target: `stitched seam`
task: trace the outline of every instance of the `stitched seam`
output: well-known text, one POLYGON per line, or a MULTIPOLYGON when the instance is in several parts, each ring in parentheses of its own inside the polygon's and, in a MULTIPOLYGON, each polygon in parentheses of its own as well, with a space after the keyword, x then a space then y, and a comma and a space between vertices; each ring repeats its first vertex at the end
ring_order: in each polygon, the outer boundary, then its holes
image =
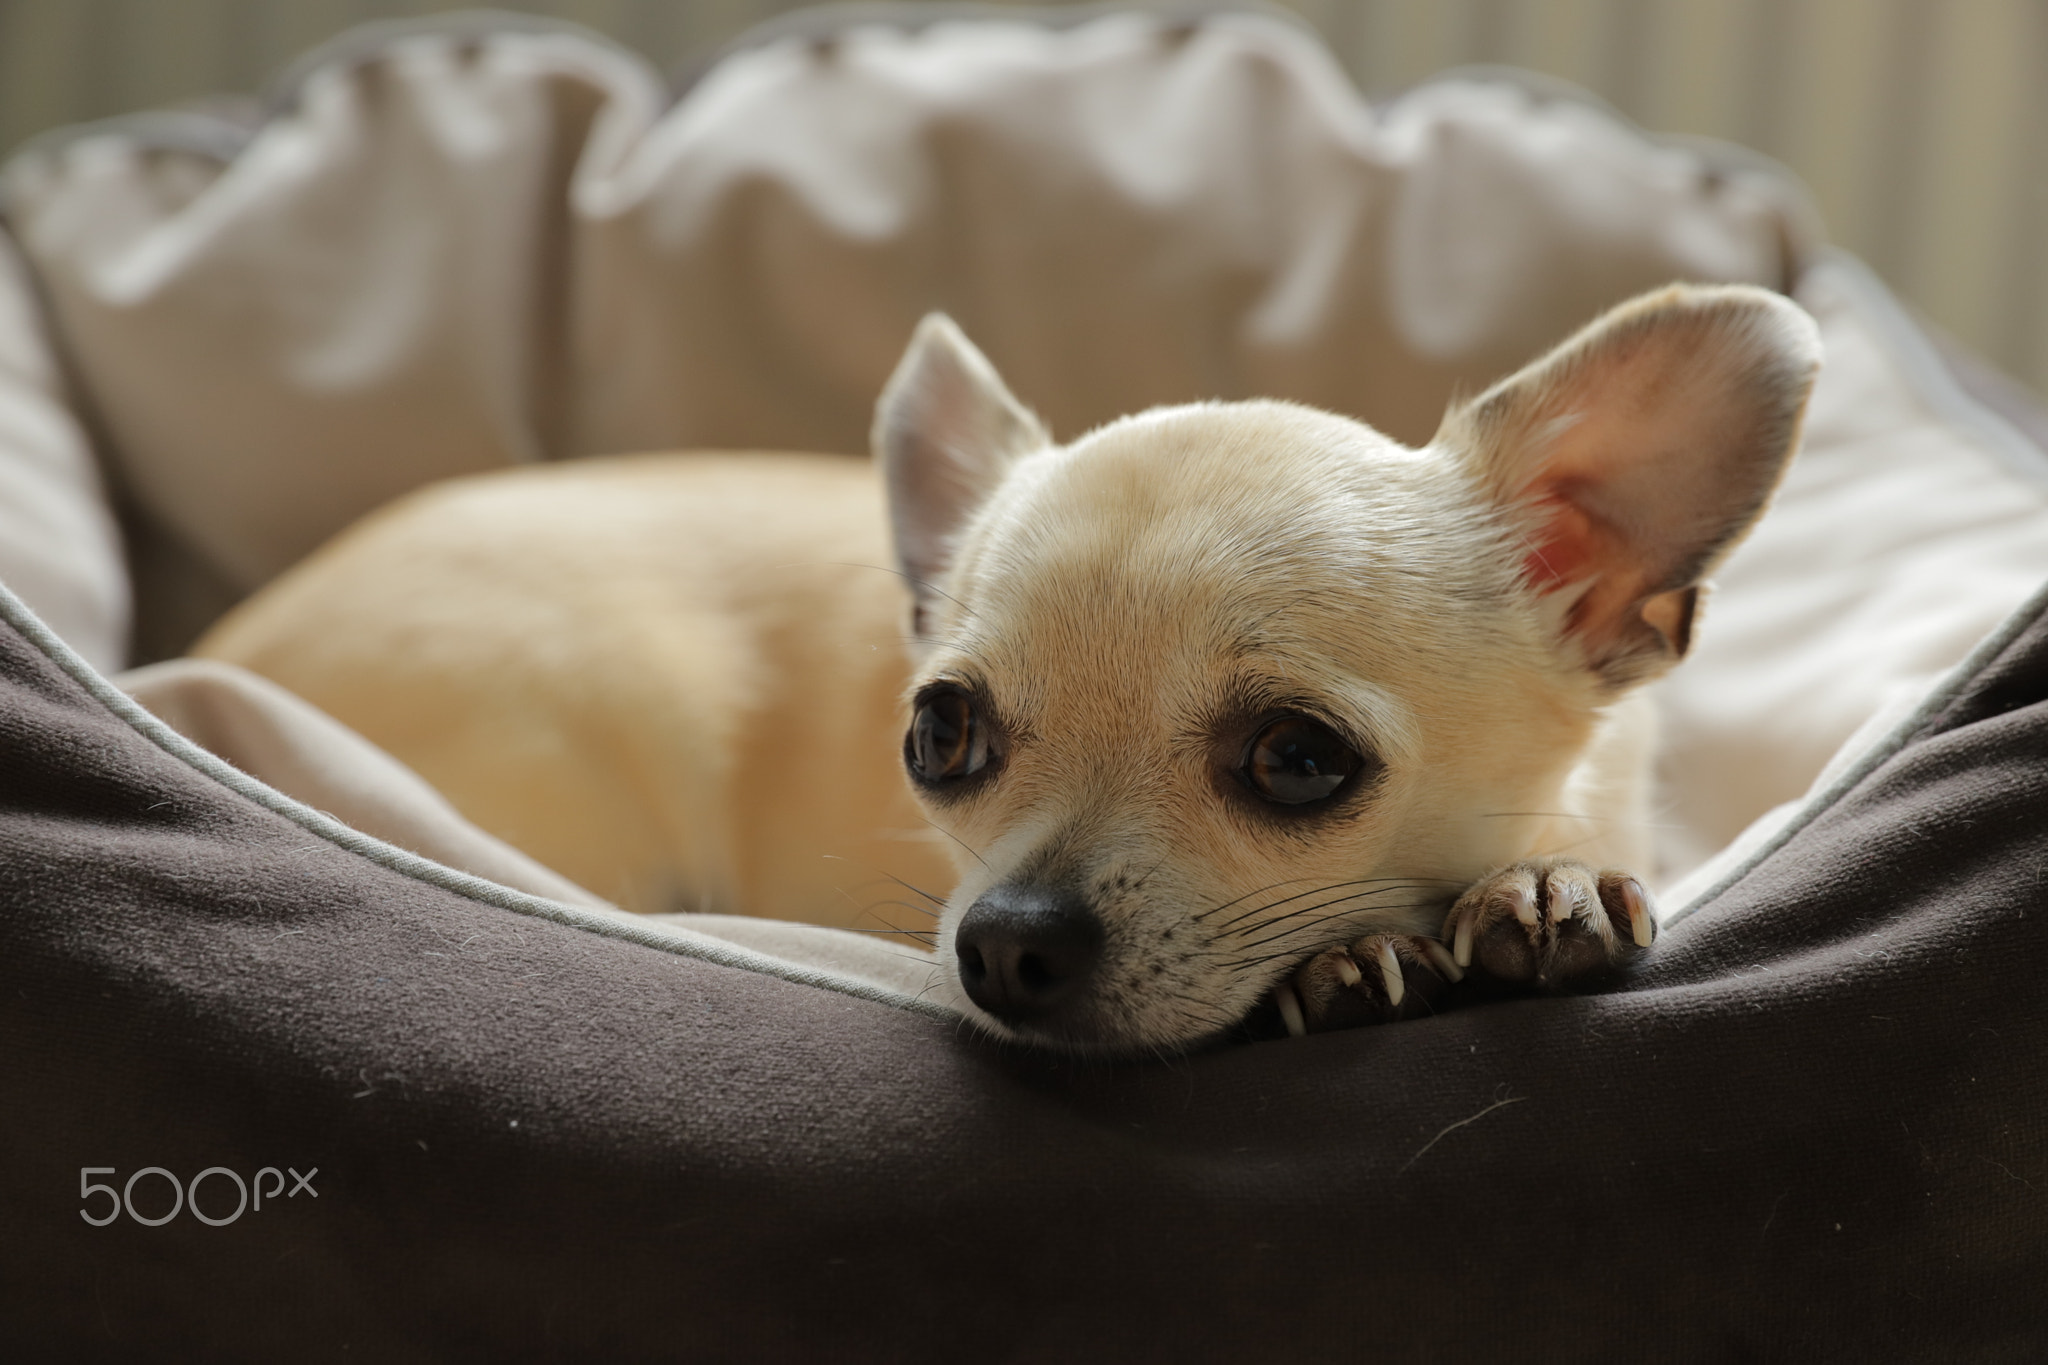
POLYGON ((135 702, 66 645, 4 585, 0 583, 0 617, 116 717, 166 754, 221 786, 346 851, 393 872, 486 905, 681 956, 848 995, 949 1022, 963 1017, 947 1006, 822 969, 807 967, 676 927, 635 924, 510 888, 444 865, 365 834, 266 785, 189 740, 135 702))

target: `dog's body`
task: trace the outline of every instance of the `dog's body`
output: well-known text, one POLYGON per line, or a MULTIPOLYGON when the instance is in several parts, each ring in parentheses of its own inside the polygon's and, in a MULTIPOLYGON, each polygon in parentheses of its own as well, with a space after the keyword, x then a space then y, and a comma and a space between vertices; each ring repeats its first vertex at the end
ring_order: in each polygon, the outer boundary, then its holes
POLYGON ((1686 652, 1698 580, 1758 516, 1793 443, 1818 356, 1812 324, 1788 304, 1753 289, 1672 291, 1631 305, 1452 414, 1430 448, 1411 452, 1354 422, 1279 402, 1152 410, 1057 447, 950 324, 928 319, 879 405, 875 470, 822 457, 642 457, 496 475, 429 491, 351 531, 220 626, 202 650, 269 674, 399 754, 480 823, 590 887, 637 909, 717 909, 872 926, 914 887, 950 895, 937 944, 970 1007, 1001 1032, 1084 1048, 1174 1047, 1221 1031, 1274 992, 1291 1025, 1399 1012, 1476 961, 1502 977, 1560 981, 1602 966, 1651 931, 1642 887, 1619 869, 1644 866, 1647 713, 1625 693, 1686 652))
POLYGON ((867 462, 829 455, 639 455, 547 465, 436 484, 363 520, 221 624, 197 651, 239 663, 282 683, 409 763, 477 824, 622 907, 640 912, 721 911, 852 926, 929 928, 930 917, 891 904, 913 896, 889 876, 942 896, 953 876, 941 837, 926 824, 901 773, 899 711, 907 675, 902 581, 892 572, 883 492, 867 462))

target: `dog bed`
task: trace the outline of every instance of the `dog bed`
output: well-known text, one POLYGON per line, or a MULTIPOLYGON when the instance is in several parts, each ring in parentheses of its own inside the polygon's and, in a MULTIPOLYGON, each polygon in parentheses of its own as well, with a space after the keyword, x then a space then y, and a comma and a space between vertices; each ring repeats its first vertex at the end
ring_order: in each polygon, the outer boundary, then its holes
POLYGON ((7 1095, 0 1321, 45 1352, 744 1358, 1234 1359, 1377 1352, 1400 1358, 2030 1357, 2043 1343, 2048 1244, 2048 597, 2048 464, 2026 399, 1924 334, 1857 263, 1829 250, 1783 172, 1730 149, 1653 141, 1579 95, 1505 73, 1454 75, 1369 107, 1304 31, 1268 14, 1005 14, 826 12, 757 33, 675 95, 636 59, 584 33, 496 15, 371 30, 307 58, 251 124, 180 112, 74 130, 27 147, 0 176, 0 636, 0 1093, 7 1095), (375 504, 443 475, 632 448, 860 449, 873 396, 921 312, 947 308, 1061 436, 1151 402, 1271 393, 1350 413, 1420 442, 1449 394, 1503 373, 1618 298, 1674 278, 1751 281, 1786 290, 1820 319, 1829 354, 1801 453, 1772 513, 1722 574, 1694 657, 1660 689, 1665 939, 1609 994, 1506 1002, 1401 1025, 1112 1066, 991 1045, 842 936, 620 917, 469 828, 358 739, 246 678, 117 670, 175 652, 210 617, 375 504))

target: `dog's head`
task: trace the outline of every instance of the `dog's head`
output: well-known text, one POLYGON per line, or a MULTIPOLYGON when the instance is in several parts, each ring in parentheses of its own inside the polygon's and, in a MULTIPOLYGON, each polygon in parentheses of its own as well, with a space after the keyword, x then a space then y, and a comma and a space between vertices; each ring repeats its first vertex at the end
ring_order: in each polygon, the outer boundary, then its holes
POLYGON ((1152 409, 1058 446, 947 318, 927 317, 879 403, 875 432, 902 570, 913 587, 914 662, 904 764, 931 820, 952 840, 962 878, 942 917, 937 947, 978 1015, 999 1033, 1078 1048, 1175 1047, 1231 1027, 1309 952, 1367 932, 1433 930, 1450 895, 1494 867, 1526 855, 1609 703, 1686 653, 1700 580, 1759 516, 1792 448, 1820 349, 1812 321, 1787 301, 1758 289, 1676 287, 1623 305, 1518 374, 1452 409, 1430 445, 1413 451, 1352 420, 1276 401, 1152 409))

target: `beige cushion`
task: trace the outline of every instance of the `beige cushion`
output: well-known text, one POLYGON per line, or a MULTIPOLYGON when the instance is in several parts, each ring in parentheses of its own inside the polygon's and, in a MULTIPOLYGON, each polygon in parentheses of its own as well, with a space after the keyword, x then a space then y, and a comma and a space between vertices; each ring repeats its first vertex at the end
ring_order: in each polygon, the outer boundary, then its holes
POLYGON ((373 506, 432 478, 549 456, 697 446, 864 452, 873 399, 922 311, 947 307, 1062 434, 1155 402, 1268 393, 1360 414, 1409 439, 1426 439, 1451 387, 1494 377, 1611 301, 1677 276, 1783 281, 1793 195, 1755 174, 1712 175, 1696 155, 1656 149, 1587 107, 1469 81, 1430 88, 1375 116, 1306 33, 1266 18, 1218 17, 1192 30, 1128 15, 1054 31, 1019 22, 948 23, 917 33, 858 26, 832 44, 793 37, 732 57, 666 114, 650 76, 622 54, 567 34, 419 35, 317 68, 229 166, 119 126, 19 158, 5 173, 7 201, 113 442, 112 455, 154 515, 246 591, 373 506))
POLYGON ((1227 15, 1190 24, 1124 14, 1054 30, 1010 19, 936 23, 915 33, 874 23, 765 41, 728 59, 671 109, 651 73, 620 51, 563 33, 414 31, 319 62, 231 162, 155 122, 115 126, 35 150, 6 169, 0 186, 125 480, 149 519, 234 590, 250 590, 365 510, 422 481, 521 461, 634 448, 745 446, 861 451, 875 393, 921 312, 949 309, 1062 436, 1155 401, 1272 393, 1351 413, 1412 442, 1426 439, 1447 396, 1515 366, 1610 302, 1675 277, 1790 283, 1822 320, 1832 352, 1803 455, 1776 510, 1723 575, 1694 659, 1665 686, 1664 871, 1679 874, 1806 785, 1859 722, 1950 664, 2043 573, 2048 521, 2012 436, 1952 389, 1879 287, 1813 247, 1798 187, 1735 152, 1657 145, 1590 105, 1503 79, 1449 79, 1369 109, 1304 31, 1264 17, 1227 15))
POLYGON ((121 667, 127 647, 131 595, 119 534, 80 422, 70 409, 26 273, 9 240, 0 233, 0 577, 70 645, 103 671, 121 667))
POLYGON ((1826 257, 1805 273, 1795 297, 1820 320, 1828 357, 1809 412, 1805 444, 1765 521, 1723 568, 1702 617, 1695 656, 1657 687, 1662 711, 1660 849, 1666 881, 1698 865, 1770 808, 1802 796, 1834 754, 1876 713, 1904 709, 2048 578, 2048 455, 1961 392, 1918 331, 1869 272, 1846 257, 1826 257))

